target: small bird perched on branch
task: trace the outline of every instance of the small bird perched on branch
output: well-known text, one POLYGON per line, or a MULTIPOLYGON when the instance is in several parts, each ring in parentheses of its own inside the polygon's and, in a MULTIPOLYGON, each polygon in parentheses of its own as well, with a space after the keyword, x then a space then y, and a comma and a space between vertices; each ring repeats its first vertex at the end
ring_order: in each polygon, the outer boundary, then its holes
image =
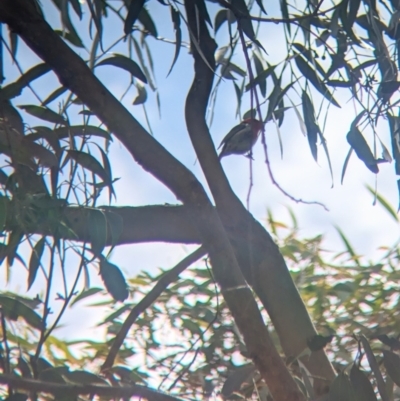
POLYGON ((253 118, 249 118, 244 120, 239 124, 232 128, 222 141, 218 149, 222 147, 222 149, 219 155, 219 159, 232 154, 245 155, 248 157, 252 148, 256 142, 261 131, 263 126, 263 123, 256 119, 253 118))

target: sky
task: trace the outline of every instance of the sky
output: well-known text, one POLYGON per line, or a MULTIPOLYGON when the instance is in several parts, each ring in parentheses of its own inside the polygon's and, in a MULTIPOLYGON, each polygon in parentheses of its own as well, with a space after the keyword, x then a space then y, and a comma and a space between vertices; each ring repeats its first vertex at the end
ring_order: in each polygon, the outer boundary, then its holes
MULTIPOLYGON (((272 121, 266 125, 266 136, 273 173, 280 185, 294 197, 323 203, 329 211, 320 206, 296 203, 285 196, 271 183, 264 160, 262 145, 259 140, 254 149, 253 180, 249 210, 259 221, 264 222, 269 208, 277 220, 290 222, 288 208, 292 209, 298 219, 301 236, 309 237, 324 233, 324 248, 336 251, 342 250, 343 246, 335 226, 341 227, 356 251, 370 259, 379 257, 378 246, 395 244, 399 236, 399 226, 382 206, 373 206, 373 197, 366 188, 366 184, 374 188, 376 177, 353 155, 346 173, 344 184, 340 184, 341 169, 349 148, 345 136, 356 113, 347 92, 334 94, 342 107, 330 109, 324 132, 328 144, 333 166, 334 184, 333 189, 326 158, 320 146, 318 165, 313 159, 306 139, 302 134, 297 117, 293 111, 288 112, 280 132, 283 144, 283 155, 281 159, 277 131, 272 121)), ((161 102, 161 119, 157 108, 155 95, 149 90, 146 106, 154 136, 161 144, 192 171, 208 190, 187 133, 184 118, 184 102, 193 77, 193 62, 187 48, 183 48, 171 74, 167 77, 173 59, 174 45, 149 37, 161 102)), ((112 204, 135 206, 151 204, 178 203, 173 194, 132 160, 122 145, 115 140, 110 147, 110 157, 114 177, 121 177, 114 185, 118 198, 112 204)), ((129 278, 141 271, 155 272, 159 268, 171 268, 196 246, 158 244, 121 245, 113 251, 111 262, 117 264, 129 278)), ((210 132, 217 147, 229 129, 240 121, 235 117, 236 99, 232 84, 227 80, 219 93, 210 132)), ((233 156, 222 159, 222 165, 236 194, 246 204, 249 187, 249 160, 241 156, 233 156)), ((74 309, 67 313, 62 334, 69 337, 90 334, 98 317, 90 308, 74 309), (84 324, 81 332, 76 333, 72 325, 77 316, 84 324)), ((260 39, 272 60, 281 61, 285 55, 283 30, 273 23, 260 32, 260 39)), ((130 78, 128 73, 107 66, 96 68, 96 74, 115 96, 123 95, 130 78)), ((397 209, 398 196, 393 164, 382 164, 378 178, 378 191, 397 209)), ((148 2, 150 12, 156 23, 160 37, 174 40, 169 14, 158 1, 148 2)), ((111 17, 104 25, 104 48, 122 35, 122 24, 111 17)), ((59 85, 54 75, 48 74, 32 85, 44 98, 59 85)), ((147 128, 142 106, 133 106, 132 102, 136 95, 135 89, 130 89, 122 104, 147 128)), ((20 40, 18 51, 18 58, 25 71, 40 61, 20 40)), ((26 273, 20 266, 15 268, 8 289, 26 292, 26 273)), ((46 16, 53 26, 61 27, 60 18, 50 0, 42 0, 46 16)), ((390 150, 390 135, 386 122, 377 125, 378 134, 390 150)), ((82 23, 73 16, 73 21, 82 38, 87 38, 87 9, 82 23)), ((37 104, 33 95, 26 89, 14 104, 37 104)), ((9 62, 5 67, 6 82, 11 82, 19 76, 9 62)), ((218 43, 226 45, 228 36, 226 25, 216 35, 218 43)), ((270 16, 279 16, 278 0, 267 6, 270 16)), ((25 114, 26 121, 32 125, 44 125, 41 121, 25 114)), ((33 296, 42 289, 38 281, 27 294, 33 296)), ((93 269, 92 274, 92 285, 103 285, 93 269)), ((124 53, 125 45, 122 41, 113 52, 124 53)), ((79 55, 87 59, 89 53, 75 48, 79 55)), ((214 13, 215 5, 207 1, 210 13, 214 13)), ((55 111, 59 107, 56 100, 50 105, 55 111)), ((0 281, 0 290, 5 289, 5 283, 0 281)), ((5 275, 5 268, 0 273, 0 277, 5 275)), ((322 100, 316 95, 317 102, 322 100)), ((242 113, 249 108, 243 107, 242 113)))

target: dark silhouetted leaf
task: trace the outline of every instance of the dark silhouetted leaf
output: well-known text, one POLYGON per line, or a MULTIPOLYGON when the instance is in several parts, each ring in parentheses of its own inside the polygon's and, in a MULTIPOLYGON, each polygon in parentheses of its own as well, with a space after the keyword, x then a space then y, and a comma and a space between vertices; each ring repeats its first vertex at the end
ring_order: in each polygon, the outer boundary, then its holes
POLYGON ((333 104, 338 107, 340 106, 329 91, 325 84, 319 79, 316 73, 304 59, 297 54, 295 61, 297 66, 306 79, 308 79, 317 90, 328 100, 333 104))
POLYGON ((311 65, 315 66, 316 70, 320 73, 323 78, 325 78, 326 74, 325 70, 322 67, 316 60, 312 52, 303 46, 302 44, 296 42, 294 43, 293 44, 293 48, 294 47, 300 52, 302 56, 306 58, 311 65))
POLYGON ((350 381, 349 377, 344 372, 340 372, 333 381, 330 386, 329 393, 329 401, 357 401, 355 393, 350 381))
MULTIPOLYGON (((280 4, 280 8, 281 10, 282 16, 284 19, 288 19, 289 18, 288 5, 286 0, 279 0, 280 4)), ((290 22, 288 22, 285 24, 289 35, 291 35, 291 26, 290 22)))
POLYGON ((70 305, 71 307, 78 302, 86 298, 96 294, 104 290, 101 288, 88 288, 90 289, 84 290, 78 295, 77 295, 71 303, 70 305))
MULTIPOLYGON (((397 339, 393 337, 390 337, 385 334, 383 335, 378 335, 377 338, 378 339, 384 344, 390 347, 391 349, 396 350, 400 350, 400 341, 397 339)), ((396 216, 396 220, 398 220, 397 215, 394 216, 396 216)), ((392 211, 394 210, 392 209, 391 209, 392 211)))
POLYGON ((132 32, 132 28, 138 17, 140 12, 145 4, 145 0, 131 0, 129 6, 127 16, 125 20, 124 29, 124 33, 127 35, 131 33, 132 32))
POLYGON ((45 106, 50 103, 54 100, 56 99, 68 90, 66 87, 62 86, 51 93, 42 103, 43 106, 45 106))
POLYGON ((87 153, 81 151, 73 150, 68 150, 67 153, 69 157, 73 159, 84 168, 89 170, 103 179, 104 182, 109 183, 111 180, 104 168, 101 165, 93 156, 87 153))
POLYGON ((383 359, 384 365, 388 374, 393 381, 393 382, 399 386, 400 386, 400 357, 396 354, 392 352, 383 350, 383 359))
POLYGON ((98 209, 93 209, 90 211, 89 218, 88 231, 91 245, 91 249, 93 253, 96 257, 100 256, 106 245, 107 239, 107 221, 104 212, 98 209))
POLYGON ((264 81, 273 73, 276 66, 270 66, 259 74, 258 76, 253 79, 255 80, 248 82, 250 83, 246 85, 245 90, 247 91, 264 81))
POLYGON ((45 107, 38 106, 34 105, 19 105, 21 106, 17 106, 22 109, 28 113, 40 119, 51 122, 57 124, 65 125, 66 121, 64 117, 57 113, 45 107))
POLYGON ((33 67, 19 77, 17 81, 8 85, 4 87, 0 90, 0 100, 9 99, 13 98, 21 94, 22 90, 31 83, 31 82, 45 74, 51 70, 49 66, 45 63, 41 63, 33 67))
POLYGON ((26 323, 36 329, 41 330, 42 328, 42 320, 39 315, 24 303, 14 298, 8 297, 10 296, 0 295, 0 304, 6 317, 12 320, 16 320, 20 317, 24 319, 26 323))
POLYGON ((381 397, 382 401, 389 401, 390 399, 387 393, 386 385, 381 372, 378 364, 372 350, 368 341, 364 335, 360 335, 359 337, 365 351, 371 369, 374 374, 376 381, 379 393, 381 397))
POLYGON ((23 378, 32 378, 32 374, 30 366, 24 358, 20 356, 18 359, 17 366, 21 373, 23 378))
MULTIPOLYGON (((257 76, 258 77, 254 79, 255 82, 257 78, 260 77, 264 70, 263 64, 256 54, 255 52, 253 55, 253 59, 257 76)), ((262 96, 265 97, 266 95, 266 76, 264 79, 260 79, 260 81, 258 82, 262 96)))
POLYGON ((263 0, 256 0, 257 5, 260 7, 261 11, 265 14, 267 14, 267 13, 263 5, 263 0))
POLYGON ((100 264, 100 274, 107 290, 115 301, 123 301, 127 299, 129 295, 127 287, 127 284, 123 275, 119 268, 115 265, 110 263, 104 258, 102 258, 100 264))
POLYGON ((40 262, 44 251, 45 241, 46 241, 45 237, 40 238, 37 242, 32 250, 32 251, 29 263, 28 289, 29 290, 34 282, 37 274, 37 272, 40 266, 40 262))
POLYGON ((212 29, 212 23, 206 6, 206 2, 203 0, 194 0, 196 4, 197 11, 199 15, 200 20, 203 20, 207 22, 210 26, 212 29))
POLYGON ((311 152, 315 161, 317 161, 318 157, 317 148, 317 139, 321 132, 319 127, 315 118, 315 114, 313 105, 306 91, 302 91, 302 103, 304 120, 307 132, 307 136, 311 152))
POLYGON ((312 337, 313 338, 307 339, 307 344, 308 348, 312 351, 318 351, 324 348, 327 344, 331 343, 332 339, 333 339, 333 335, 326 336, 320 335, 317 334, 312 337))
MULTIPOLYGON (((3 232, 6 222, 7 218, 7 212, 9 201, 5 196, 0 195, 0 232, 3 232)), ((8 177, 6 176, 7 177, 6 179, 8 182, 8 177)))
POLYGON ((142 7, 139 14, 138 19, 148 33, 155 37, 159 36, 158 35, 156 27, 150 15, 145 7, 142 7))
POLYGON ((350 372, 350 381, 354 390, 356 397, 356 401, 377 401, 377 399, 374 391, 372 385, 368 379, 365 373, 363 373, 354 363, 350 372))
POLYGON ((118 67, 127 71, 132 75, 140 80, 145 83, 148 82, 146 77, 142 71, 138 64, 131 59, 123 55, 118 54, 114 56, 107 59, 103 60, 96 64, 96 67, 104 65, 110 65, 118 67))
POLYGON ((179 12, 175 10, 175 9, 172 5, 170 8, 171 14, 171 18, 174 26, 175 34, 175 52, 173 61, 167 76, 170 74, 178 58, 180 51, 182 35, 180 25, 180 16, 179 12))
POLYGON ((229 399, 236 393, 240 393, 242 388, 247 385, 251 385, 255 376, 255 368, 253 364, 248 364, 235 369, 227 378, 224 383, 221 393, 224 399, 229 399))
POLYGON ((224 9, 221 9, 216 15, 214 23, 214 29, 216 34, 217 32, 222 25, 223 23, 228 21, 228 10, 224 9))
POLYGON ((376 174, 380 171, 378 167, 377 162, 370 149, 365 139, 357 127, 353 127, 349 132, 346 137, 348 142, 352 147, 357 155, 359 159, 363 161, 369 170, 376 174))
POLYGON ((84 48, 85 47, 81 39, 77 34, 75 30, 73 33, 63 30, 65 31, 59 30, 54 30, 54 32, 58 34, 60 37, 69 42, 73 45, 80 48, 84 48))

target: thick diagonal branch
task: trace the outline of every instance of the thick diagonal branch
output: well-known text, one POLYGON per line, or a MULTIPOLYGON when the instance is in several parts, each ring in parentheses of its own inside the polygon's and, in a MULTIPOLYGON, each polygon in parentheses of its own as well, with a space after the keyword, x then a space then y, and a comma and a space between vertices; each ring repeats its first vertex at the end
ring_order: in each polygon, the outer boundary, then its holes
MULTIPOLYGON (((309 315, 293 281, 279 249, 267 232, 244 207, 233 192, 223 172, 215 151, 204 117, 213 80, 213 71, 209 68, 214 65, 214 52, 215 42, 210 36, 205 21, 197 18, 195 7, 192 1, 186 1, 189 27, 192 33, 192 51, 195 62, 195 78, 187 98, 185 113, 189 133, 198 158, 214 198, 219 215, 229 235, 242 271, 248 283, 251 284, 267 311, 279 336, 283 350, 287 356, 298 356, 307 346, 307 339, 314 336, 316 332, 309 315), (193 39, 197 41, 196 45, 193 44, 193 39), (203 59, 207 57, 207 64, 203 59)), ((324 381, 315 381, 317 394, 326 392, 329 382, 335 375, 334 371, 324 351, 313 352, 312 357, 302 360, 314 376, 325 377, 324 381)))

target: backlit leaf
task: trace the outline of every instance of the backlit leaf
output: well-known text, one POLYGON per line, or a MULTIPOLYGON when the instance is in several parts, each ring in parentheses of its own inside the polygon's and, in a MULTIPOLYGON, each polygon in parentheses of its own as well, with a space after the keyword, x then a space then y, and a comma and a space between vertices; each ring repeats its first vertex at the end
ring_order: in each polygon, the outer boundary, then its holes
POLYGON ((147 83, 147 79, 138 64, 131 59, 123 55, 118 54, 114 56, 101 61, 95 65, 96 67, 104 65, 110 65, 118 67, 127 71, 132 75, 140 80, 145 83, 147 83))
POLYGON ((126 282, 124 277, 120 269, 115 265, 111 263, 106 259, 102 257, 100 264, 100 275, 102 279, 107 290, 115 301, 123 301, 127 299, 129 295, 126 282))

